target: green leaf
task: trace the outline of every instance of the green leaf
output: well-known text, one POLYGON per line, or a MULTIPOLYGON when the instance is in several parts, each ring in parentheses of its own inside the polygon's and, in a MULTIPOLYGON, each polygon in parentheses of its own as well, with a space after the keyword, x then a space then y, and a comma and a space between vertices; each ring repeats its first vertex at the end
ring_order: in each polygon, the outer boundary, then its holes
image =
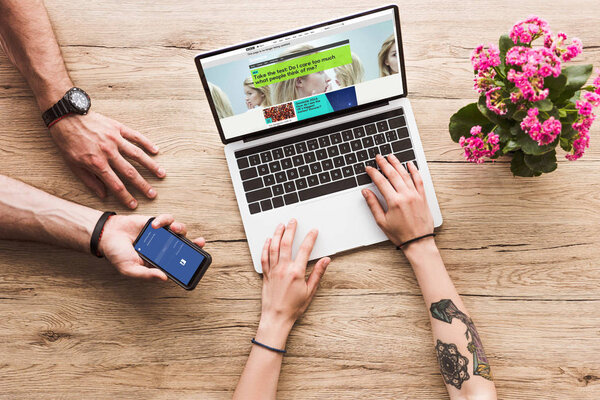
POLYGON ((570 140, 561 136, 559 140, 561 148, 565 151, 569 153, 572 149, 572 144, 570 140))
POLYGON ((553 150, 558 144, 558 139, 551 143, 543 146, 539 146, 537 142, 532 139, 527 133, 523 132, 518 124, 511 129, 511 132, 516 133, 516 138, 515 140, 519 145, 524 153, 534 155, 538 155, 546 153, 553 150))
POLYGON ((589 78, 591 74, 593 69, 593 65, 589 64, 585 65, 579 65, 569 66, 562 69, 562 73, 566 76, 567 80, 566 85, 563 91, 557 100, 558 105, 559 104, 569 99, 586 83, 589 78))
POLYGON ((531 170, 544 173, 548 173, 553 171, 557 168, 556 155, 556 150, 551 151, 541 155, 536 155, 524 154, 524 161, 525 165, 531 169, 531 170))
POLYGON ((576 135, 577 137, 578 132, 574 129, 573 129, 572 125, 567 123, 567 124, 563 123, 561 129, 560 137, 569 140, 570 140, 574 139, 576 135))
POLYGON ((499 43, 500 57, 501 61, 500 70, 504 72, 506 71, 506 65, 505 60, 506 54, 507 52, 510 48, 515 46, 515 44, 511 38, 506 33, 499 38, 499 43))
POLYGON ((477 105, 481 113, 490 121, 496 125, 498 125, 508 129, 511 127, 510 121, 496 114, 488 109, 486 105, 486 99, 485 95, 481 95, 477 104, 477 105))
POLYGON ((557 77, 549 76, 544 79, 544 86, 550 89, 549 97, 548 98, 552 100, 556 100, 564 90, 567 82, 567 77, 562 73, 557 77))
POLYGON ((513 156, 510 169, 514 176, 529 177, 535 176, 536 172, 532 170, 525 164, 524 159, 524 153, 521 151, 516 151, 513 156))
POLYGON ((546 98, 546 99, 536 102, 532 103, 532 107, 536 107, 540 111, 551 111, 554 106, 553 102, 550 99, 546 98))
POLYGON ((470 137, 470 131, 473 126, 478 125, 482 126, 482 131, 489 131, 494 125, 480 112, 476 103, 471 103, 462 108, 450 118, 449 127, 450 136, 454 142, 458 143, 461 136, 470 137))
POLYGON ((502 149, 502 153, 506 154, 511 151, 514 151, 520 149, 520 145, 514 140, 510 139, 507 143, 502 149))
POLYGON ((504 127, 498 126, 494 131, 494 133, 498 134, 500 142, 504 143, 505 142, 509 141, 512 137, 510 129, 502 128, 504 127))
POLYGON ((521 121, 527 116, 527 112, 524 108, 523 110, 519 110, 515 112, 511 117, 517 121, 521 121))

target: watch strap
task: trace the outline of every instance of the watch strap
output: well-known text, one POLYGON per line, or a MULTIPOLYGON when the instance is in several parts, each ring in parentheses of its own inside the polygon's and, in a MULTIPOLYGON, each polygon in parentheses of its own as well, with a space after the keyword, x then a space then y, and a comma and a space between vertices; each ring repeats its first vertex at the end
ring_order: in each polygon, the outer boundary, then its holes
POLYGON ((61 118, 73 112, 71 108, 70 104, 65 97, 62 98, 49 109, 41 115, 47 127, 50 127, 56 120, 56 122, 61 118))
POLYGON ((103 231, 105 224, 111 216, 116 215, 116 212, 104 212, 98 220, 91 236, 90 243, 90 249, 91 253, 97 257, 101 258, 104 256, 98 251, 99 244, 103 231))

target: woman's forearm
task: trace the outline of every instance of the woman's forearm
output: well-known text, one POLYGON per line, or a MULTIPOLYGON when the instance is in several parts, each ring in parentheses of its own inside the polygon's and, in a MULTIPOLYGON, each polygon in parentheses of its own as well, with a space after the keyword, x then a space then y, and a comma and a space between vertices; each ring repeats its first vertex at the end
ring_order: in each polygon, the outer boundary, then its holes
POLYGON ((430 317, 435 348, 443 378, 452 399, 496 399, 495 386, 493 382, 488 359, 485 355, 481 339, 445 268, 443 261, 433 239, 429 238, 409 245, 404 249, 406 255, 412 266, 423 295, 424 300, 430 317))
POLYGON ((99 211, 61 199, 19 181, 0 175, 0 239, 23 240, 43 242, 73 249, 88 253, 91 235, 96 223, 101 215, 99 211))

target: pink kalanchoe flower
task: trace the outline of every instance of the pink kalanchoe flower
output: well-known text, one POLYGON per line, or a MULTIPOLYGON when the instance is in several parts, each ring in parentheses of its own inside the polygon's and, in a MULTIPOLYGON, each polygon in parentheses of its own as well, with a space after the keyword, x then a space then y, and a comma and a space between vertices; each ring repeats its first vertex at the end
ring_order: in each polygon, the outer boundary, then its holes
POLYGON ((533 138, 540 146, 552 143, 560 133, 562 128, 562 125, 558 119, 557 121, 554 117, 550 117, 550 118, 542 123, 541 131, 537 138, 533 138))
POLYGON ((480 71, 484 71, 496 66, 500 65, 500 53, 498 47, 490 43, 486 49, 483 45, 478 46, 472 53, 471 57, 471 61, 475 72, 480 71))
POLYGON ((591 115, 592 113, 592 104, 586 101, 577 100, 576 103, 576 107, 578 111, 579 114, 586 117, 591 115))
POLYGON ((479 164, 484 162, 484 157, 492 157, 499 149, 499 136, 491 132, 484 136, 484 135, 481 131, 482 127, 478 125, 472 127, 470 131, 472 136, 468 138, 462 136, 459 141, 460 146, 464 149, 464 157, 469 161, 479 164))
POLYGON ((537 140, 541 132, 542 126, 537 117, 539 113, 537 108, 533 107, 527 111, 527 115, 520 124, 521 128, 524 132, 529 134, 529 135, 533 140, 537 140))
POLYGON ((590 139, 589 134, 581 134, 578 138, 574 140, 572 147, 573 147, 573 153, 566 154, 564 157, 570 161, 574 161, 580 158, 584 155, 585 151, 589 146, 590 139))
POLYGON ((596 72, 598 75, 593 82, 593 86, 597 89, 595 89, 595 93, 600 94, 600 69, 597 69, 596 72))
POLYGON ((532 16, 525 20, 516 23, 511 30, 509 36, 516 45, 520 40, 521 43, 528 44, 537 38, 542 36, 546 36, 550 35, 548 24, 545 20, 535 16, 532 16))
POLYGON ((587 91, 583 93, 583 95, 584 99, 588 101, 593 107, 599 107, 600 105, 600 94, 595 92, 587 92, 587 91))
POLYGON ((507 51, 506 56, 506 64, 518 65, 516 66, 522 65, 526 63, 528 59, 529 53, 531 49, 527 47, 521 46, 514 46, 507 51))
POLYGON ((488 109, 495 113, 499 115, 505 115, 507 112, 507 106, 504 102, 502 98, 501 91, 501 87, 493 87, 486 92, 486 105, 488 109))
POLYGON ((511 92, 510 95, 510 100, 512 103, 516 103, 522 99, 523 99, 523 97, 522 92, 518 91, 519 92, 511 92))
POLYGON ((491 68, 487 70, 482 70, 478 71, 474 79, 474 89, 479 93, 484 93, 495 85, 494 79, 496 75, 496 73, 494 69, 491 68))
POLYGON ((566 52, 562 54, 562 59, 566 62, 571 60, 577 56, 577 55, 581 54, 583 50, 583 46, 581 40, 574 38, 573 37, 572 44, 568 46, 567 45, 566 52))

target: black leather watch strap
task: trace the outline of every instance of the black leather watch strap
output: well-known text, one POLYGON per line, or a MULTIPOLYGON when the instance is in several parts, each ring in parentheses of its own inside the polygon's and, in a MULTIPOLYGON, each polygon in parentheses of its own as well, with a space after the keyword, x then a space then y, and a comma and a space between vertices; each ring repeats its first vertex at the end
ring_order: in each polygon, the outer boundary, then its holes
POLYGON ((42 117, 47 127, 53 122, 62 117, 73 112, 67 100, 64 97, 61 99, 49 109, 43 113, 42 117))
POLYGON ((112 216, 117 214, 114 212, 104 212, 97 222, 92 234, 90 242, 90 249, 91 253, 97 257, 101 258, 104 256, 99 253, 98 249, 100 240, 103 232, 104 226, 107 220, 112 216))

